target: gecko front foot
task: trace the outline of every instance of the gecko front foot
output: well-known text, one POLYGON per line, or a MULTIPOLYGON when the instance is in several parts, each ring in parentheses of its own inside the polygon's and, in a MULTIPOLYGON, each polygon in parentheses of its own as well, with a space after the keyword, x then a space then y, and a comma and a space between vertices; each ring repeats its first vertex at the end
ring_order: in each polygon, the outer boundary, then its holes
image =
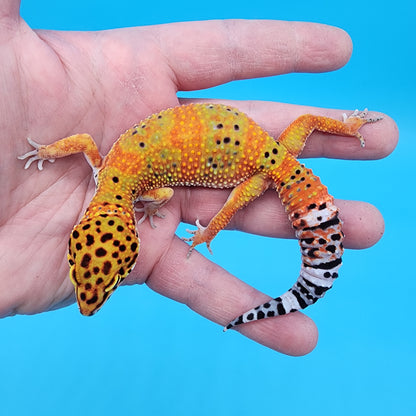
POLYGON ((213 254, 211 249, 210 246, 211 239, 210 238, 206 236, 206 231, 208 228, 201 225, 198 219, 196 221, 197 230, 185 230, 189 233, 194 235, 191 237, 183 237, 181 238, 183 241, 192 242, 192 244, 188 252, 187 257, 188 259, 196 246, 200 244, 205 242, 208 250, 211 254, 213 254))
POLYGON ((145 204, 142 200, 143 206, 144 207, 134 207, 134 211, 137 212, 142 212, 143 216, 137 221, 137 225, 139 225, 145 221, 148 217, 152 229, 158 228, 157 227, 154 222, 153 217, 155 216, 159 218, 164 219, 166 215, 159 212, 158 211, 159 207, 158 206, 156 207, 152 206, 150 202, 146 203, 145 204))
POLYGON ((150 190, 139 196, 135 202, 140 202, 144 206, 140 207, 134 207, 134 211, 144 213, 141 219, 137 221, 137 225, 139 225, 145 221, 148 217, 151 226, 154 230, 157 226, 154 224, 153 217, 155 216, 162 219, 165 218, 165 215, 159 212, 160 208, 164 206, 172 197, 174 192, 172 188, 164 187, 166 188, 159 188, 150 190))
POLYGON ((368 115, 368 109, 364 109, 362 112, 356 109, 353 113, 348 116, 343 112, 343 122, 350 127, 353 134, 359 139, 361 147, 365 147, 365 141, 362 135, 357 131, 361 126, 367 123, 373 123, 379 121, 384 117, 377 117, 371 118, 367 117, 368 115))
POLYGON ((23 160, 29 158, 26 162, 24 168, 24 169, 28 169, 31 165, 33 162, 38 161, 37 166, 39 170, 43 170, 43 162, 46 160, 52 163, 56 160, 53 158, 43 158, 39 153, 40 150, 46 146, 44 146, 39 144, 28 137, 27 140, 30 145, 35 149, 33 150, 28 152, 23 155, 16 157, 20 160, 23 160))

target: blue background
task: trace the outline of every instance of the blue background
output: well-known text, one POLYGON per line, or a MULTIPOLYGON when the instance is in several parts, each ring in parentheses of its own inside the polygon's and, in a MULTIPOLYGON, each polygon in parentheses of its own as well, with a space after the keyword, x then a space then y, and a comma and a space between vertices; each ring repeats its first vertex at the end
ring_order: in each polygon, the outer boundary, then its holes
MULTIPOLYGON (((351 35, 354 43, 353 57, 344 69, 326 74, 297 74, 238 82, 187 95, 205 97, 271 100, 333 108, 369 108, 387 113, 395 119, 400 129, 400 142, 395 152, 385 160, 373 161, 307 160, 336 197, 369 201, 380 209, 386 220, 386 234, 377 245, 365 251, 347 250, 342 274, 335 291, 316 307, 307 310, 320 329, 318 347, 309 356, 294 358, 278 354, 235 333, 223 334, 220 327, 202 318, 183 306, 154 293, 145 286, 122 288, 93 320, 81 317, 75 305, 61 310, 34 316, 17 316, 0 321, 1 343, 0 414, 5 415, 191 415, 351 415, 415 415, 415 324, 413 303, 416 291, 413 263, 415 226, 413 222, 415 205, 413 171, 415 148, 414 12, 408 1, 385 2, 381 1, 351 2, 317 1, 254 2, 188 1, 163 3, 120 0, 116 2, 73 0, 68 2, 23 0, 21 11, 24 19, 34 28, 73 30, 94 30, 180 21, 220 18, 261 18, 315 21, 342 27, 351 35), (156 306, 157 314, 149 313, 156 306)), ((216 240, 213 260, 244 280, 269 293, 277 294, 285 288, 270 272, 272 262, 278 262, 279 274, 292 276, 300 264, 296 242, 224 232, 216 240), (227 246, 249 258, 243 265, 230 255, 227 246), (286 253, 280 260, 275 258, 277 249, 286 253)))

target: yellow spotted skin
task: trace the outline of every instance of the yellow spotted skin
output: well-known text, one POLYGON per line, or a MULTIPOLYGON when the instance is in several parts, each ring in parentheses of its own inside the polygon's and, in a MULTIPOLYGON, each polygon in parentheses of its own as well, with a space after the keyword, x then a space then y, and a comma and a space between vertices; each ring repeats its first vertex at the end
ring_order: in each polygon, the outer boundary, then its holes
POLYGON ((315 130, 359 138, 363 146, 363 140, 358 131, 363 124, 378 120, 366 118, 366 113, 355 112, 343 121, 312 115, 301 116, 285 129, 276 141, 249 117, 235 108, 217 104, 190 104, 169 109, 151 116, 122 134, 105 158, 101 158, 95 143, 88 134, 80 134, 64 138, 50 145, 44 146, 28 140, 35 149, 18 158, 27 160, 25 167, 36 161, 41 170, 43 161, 83 152, 93 168, 97 184, 96 193, 79 224, 73 229, 69 241, 68 259, 70 267, 70 277, 75 287, 77 301, 82 315, 92 315, 98 310, 135 266, 140 246, 134 211, 134 203, 141 202, 143 215, 140 224, 148 216, 153 227, 153 215, 162 216, 159 210, 173 195, 172 186, 199 186, 217 188, 233 188, 228 200, 205 228, 197 222, 198 228, 188 240, 192 242, 190 253, 197 244, 205 243, 209 246, 216 234, 227 225, 234 213, 272 187, 276 189, 287 212, 300 244, 302 259, 301 273, 293 287, 283 295, 256 307, 234 319, 226 328, 264 318, 280 315, 304 308, 323 296, 337 277, 343 251, 343 239, 342 224, 332 198, 316 176, 296 160, 310 134, 315 130))

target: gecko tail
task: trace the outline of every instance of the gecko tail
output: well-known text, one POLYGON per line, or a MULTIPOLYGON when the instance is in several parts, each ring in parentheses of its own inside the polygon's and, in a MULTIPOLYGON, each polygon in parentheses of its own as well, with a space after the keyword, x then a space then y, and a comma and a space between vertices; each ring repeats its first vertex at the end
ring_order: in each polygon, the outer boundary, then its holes
POLYGON ((225 331, 241 324, 272 317, 279 316, 304 309, 318 300, 332 287, 333 283, 338 276, 338 270, 342 264, 343 244, 344 235, 341 228, 342 222, 339 218, 337 209, 330 200, 320 205, 313 204, 306 217, 296 216, 296 220, 291 222, 295 228, 302 255, 302 264, 299 276, 295 284, 284 294, 252 309, 232 320, 224 329, 225 331))
POLYGON ((224 332, 244 323, 248 323, 267 318, 285 315, 297 311, 304 309, 313 304, 319 299, 323 297, 326 292, 331 288, 334 281, 338 276, 337 270, 341 265, 341 260, 329 271, 324 271, 325 280, 322 280, 321 275, 313 270, 307 270, 308 268, 304 266, 301 271, 299 277, 294 285, 289 290, 279 297, 270 300, 256 307, 249 310, 243 314, 237 317, 224 327, 224 332))

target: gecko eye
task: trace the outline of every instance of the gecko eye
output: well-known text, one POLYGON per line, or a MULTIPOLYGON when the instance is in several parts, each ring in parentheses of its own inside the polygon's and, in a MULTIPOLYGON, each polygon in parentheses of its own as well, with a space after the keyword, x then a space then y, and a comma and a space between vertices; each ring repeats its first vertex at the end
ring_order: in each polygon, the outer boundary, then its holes
POLYGON ((82 220, 73 230, 69 242, 68 261, 70 265, 70 278, 75 288, 77 301, 82 314, 89 316, 97 312, 116 289, 122 281, 131 271, 135 265, 139 249, 139 241, 135 232, 126 224, 124 220, 116 215, 109 215, 104 218, 99 216, 82 220))

